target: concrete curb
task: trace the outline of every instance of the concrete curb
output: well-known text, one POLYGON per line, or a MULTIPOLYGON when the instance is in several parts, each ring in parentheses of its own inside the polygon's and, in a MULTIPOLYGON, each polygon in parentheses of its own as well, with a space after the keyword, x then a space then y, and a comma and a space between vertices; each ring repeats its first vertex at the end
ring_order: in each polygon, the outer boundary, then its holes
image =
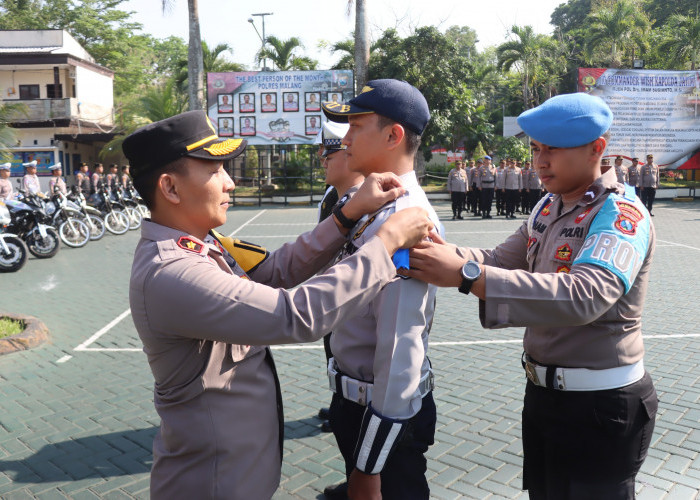
POLYGON ((0 339, 0 355, 7 354, 36 347, 49 340, 49 331, 45 324, 37 318, 31 316, 18 314, 0 312, 0 317, 5 317, 24 322, 26 328, 21 333, 0 339))

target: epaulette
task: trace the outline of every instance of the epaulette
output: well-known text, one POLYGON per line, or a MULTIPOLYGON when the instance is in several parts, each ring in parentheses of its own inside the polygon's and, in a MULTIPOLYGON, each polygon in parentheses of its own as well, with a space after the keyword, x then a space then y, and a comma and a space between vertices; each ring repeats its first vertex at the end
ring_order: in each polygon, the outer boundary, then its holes
POLYGON ((268 258, 269 252, 263 247, 237 239, 225 236, 212 229, 210 233, 231 256, 246 273, 252 272, 263 262, 268 258))

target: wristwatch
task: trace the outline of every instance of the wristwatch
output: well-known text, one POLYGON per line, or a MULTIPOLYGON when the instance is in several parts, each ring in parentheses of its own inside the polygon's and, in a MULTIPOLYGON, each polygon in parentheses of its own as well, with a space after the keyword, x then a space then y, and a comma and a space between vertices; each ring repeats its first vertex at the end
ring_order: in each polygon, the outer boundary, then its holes
POLYGON ((343 214, 342 209, 347 201, 347 197, 345 200, 341 200, 335 207, 332 212, 343 227, 347 229, 352 229, 357 224, 358 220, 353 220, 348 218, 343 214))
POLYGON ((458 287, 459 292, 466 294, 470 292, 472 285, 482 274, 481 267, 476 261, 468 260, 463 266, 460 272, 462 277, 462 282, 459 288, 458 287))

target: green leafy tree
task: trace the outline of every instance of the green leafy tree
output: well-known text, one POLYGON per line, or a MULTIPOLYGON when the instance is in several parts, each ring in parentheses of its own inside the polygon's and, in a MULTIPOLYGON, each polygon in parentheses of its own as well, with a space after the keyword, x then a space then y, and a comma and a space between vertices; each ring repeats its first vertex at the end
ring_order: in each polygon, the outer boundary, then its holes
POLYGON ((480 141, 475 147, 473 153, 472 158, 475 159, 483 158, 487 154, 484 148, 481 143, 480 141))
POLYGON ((648 45, 647 39, 651 28, 651 22, 637 1, 630 0, 619 0, 612 3, 604 3, 592 11, 587 18, 588 25, 586 29, 587 53, 590 61, 601 61, 610 66, 617 68, 622 67, 622 61, 626 50, 636 48, 646 49, 648 45), (610 51, 607 57, 595 57, 598 49, 610 51))
MULTIPOLYGON (((236 72, 245 70, 245 66, 231 61, 224 56, 225 52, 232 53, 231 47, 227 44, 219 44, 210 50, 206 42, 202 40, 203 65, 204 73, 236 72)), ((178 89, 185 89, 188 85, 188 61, 186 57, 179 60, 175 79, 178 89)))
POLYGON ((517 38, 497 46, 498 70, 509 71, 514 67, 521 76, 523 104, 525 108, 531 108, 533 103, 531 81, 541 68, 542 61, 555 49, 553 40, 546 35, 536 34, 531 26, 513 26, 510 31, 517 38))
POLYGON ((497 136, 492 147, 493 153, 500 158, 512 158, 521 161, 527 161, 530 157, 530 151, 527 145, 521 140, 512 136, 509 137, 497 136))
POLYGON ((700 17, 676 14, 670 17, 668 21, 668 25, 657 48, 658 53, 663 55, 669 59, 673 64, 681 67, 690 62, 690 70, 697 70, 700 57, 700 17))
POLYGON ((286 40, 283 40, 271 35, 266 37, 266 42, 265 47, 260 50, 257 55, 258 64, 265 59, 270 59, 277 70, 281 71, 296 70, 308 70, 317 68, 318 62, 305 56, 297 54, 303 49, 303 45, 300 39, 296 37, 292 37, 286 40))
POLYGON ((0 102, 0 158, 3 162, 10 161, 14 155, 8 149, 17 145, 17 130, 11 126, 12 121, 26 115, 27 109, 23 103, 16 103, 0 102))

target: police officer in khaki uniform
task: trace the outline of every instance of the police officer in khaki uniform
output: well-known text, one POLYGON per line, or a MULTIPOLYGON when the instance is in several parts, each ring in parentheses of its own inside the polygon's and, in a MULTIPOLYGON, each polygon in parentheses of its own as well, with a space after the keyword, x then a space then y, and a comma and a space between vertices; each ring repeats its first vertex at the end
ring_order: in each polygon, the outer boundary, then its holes
POLYGON ((37 174, 37 162, 35 159, 34 161, 22 164, 25 168, 26 172, 22 179, 22 187, 25 192, 30 195, 36 195, 40 197, 44 197, 44 195, 41 191, 40 183, 37 174))
POLYGON ((647 162, 640 169, 640 175, 639 179, 641 190, 641 197, 642 201, 652 217, 653 215, 652 210, 656 195, 656 191, 660 184, 660 174, 658 165, 653 162, 653 154, 648 154, 646 158, 647 162))
POLYGON ((7 162, 8 163, 0 164, 0 200, 9 199, 13 198, 13 188, 12 184, 10 180, 11 170, 11 163, 7 162))
POLYGON ((628 174, 628 184, 634 187, 637 196, 641 198, 640 179, 640 167, 638 158, 635 157, 631 159, 631 165, 627 168, 628 174))
POLYGON ((540 106, 522 113, 517 122, 531 140, 535 165, 548 192, 525 223, 496 249, 486 250, 423 242, 412 253, 410 276, 475 294, 480 300, 479 315, 484 327, 525 326, 523 365, 528 378, 523 411, 524 486, 532 499, 634 499, 635 477, 645 459, 653 431, 658 402, 652 381, 644 366, 641 316, 656 242, 650 216, 630 186, 619 185, 613 168, 602 173, 600 159, 607 145, 607 132, 614 118, 602 98, 580 93, 555 96, 540 106))
POLYGON ((480 209, 483 219, 491 219, 492 217, 490 213, 492 209, 492 205, 494 196, 496 173, 496 169, 491 163, 491 157, 487 155, 483 159, 483 165, 478 169, 476 180, 477 189, 479 190, 480 200, 480 209))
POLYGON ((478 161, 470 160, 468 171, 468 177, 469 189, 467 194, 468 210, 472 212, 473 216, 480 216, 479 197, 479 191, 477 188, 477 180, 479 169, 483 162, 480 158, 478 161))
POLYGON ((504 215, 506 214, 505 205, 505 173, 508 160, 500 160, 497 170, 495 184, 495 196, 497 216, 504 215))
POLYGON ((514 213, 520 200, 523 185, 522 182, 522 173, 520 168, 516 166, 512 160, 505 170, 504 182, 506 198, 506 218, 515 219, 516 217, 514 213))
POLYGON ((447 183, 447 188, 451 198, 453 215, 452 220, 459 219, 463 219, 462 214, 468 189, 468 176, 462 161, 458 160, 456 162, 456 168, 451 169, 448 174, 447 183))
POLYGON ((62 164, 59 162, 49 167, 50 172, 51 170, 52 176, 49 182, 49 194, 53 194, 56 190, 57 191, 65 195, 67 194, 67 187, 65 181, 62 176, 62 164))
POLYGON ((629 179, 628 170, 623 164, 623 157, 618 155, 614 162, 614 167, 618 182, 623 183, 621 184, 629 183, 629 179))
MULTIPOLYGON (((330 411, 330 423, 345 463, 349 497, 355 499, 382 498, 389 500, 429 499, 429 488, 425 474, 427 463, 424 455, 434 440, 436 410, 432 394, 433 384, 432 370, 427 356, 428 338, 434 312, 436 287, 419 280, 396 278, 367 307, 358 308, 355 316, 334 329, 331 338, 333 356, 328 365, 329 381, 333 395, 330 411)), ((406 82, 390 79, 370 80, 359 95, 344 104, 324 102, 321 107, 329 120, 350 123, 350 130, 342 141, 347 147, 349 169, 368 175, 374 172, 392 172, 399 176, 408 193, 360 222, 353 230, 340 258, 348 258, 363 249, 384 219, 409 207, 424 207, 436 227, 441 228, 438 218, 418 182, 413 166, 413 159, 430 116, 427 103, 420 91, 406 82)))
POLYGON ((126 138, 122 148, 132 167, 134 183, 153 215, 142 224, 142 237, 135 251, 130 286, 131 313, 155 379, 154 402, 162 422, 154 441, 150 496, 155 499, 190 498, 241 499, 270 499, 278 485, 281 465, 282 415, 279 385, 270 351, 266 344, 314 341, 372 301, 385 285, 396 278, 391 255, 399 246, 409 246, 424 237, 432 224, 421 209, 412 209, 390 218, 365 247, 321 276, 310 278, 342 247, 348 230, 361 215, 372 211, 403 192, 394 175, 373 175, 356 196, 313 230, 271 254, 259 247, 222 236, 212 230, 225 222, 234 183, 223 168, 223 162, 240 154, 247 143, 240 139, 220 140, 204 111, 192 111, 144 126, 126 138), (295 290, 277 289, 293 287, 309 279, 295 290))
POLYGON ((83 162, 75 173, 75 180, 79 190, 81 191, 82 195, 86 197, 86 200, 90 195, 90 181, 89 166, 83 162))
POLYGON ((524 163, 523 176, 523 186, 527 193, 528 197, 528 203, 527 214, 530 214, 533 209, 542 196, 542 184, 536 170, 531 167, 531 162, 527 161, 524 163))

